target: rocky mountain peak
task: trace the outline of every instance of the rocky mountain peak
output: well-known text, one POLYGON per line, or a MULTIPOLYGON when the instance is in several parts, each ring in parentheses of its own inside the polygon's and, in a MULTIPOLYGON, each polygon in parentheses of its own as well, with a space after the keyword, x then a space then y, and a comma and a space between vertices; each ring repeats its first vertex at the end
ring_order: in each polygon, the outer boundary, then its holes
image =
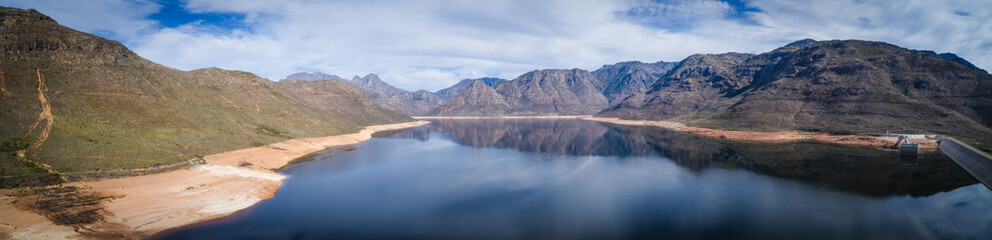
POLYGON ((22 9, 6 7, 0 6, 0 22, 13 21, 19 21, 20 24, 23 24, 36 21, 47 22, 58 24, 55 20, 50 17, 39 12, 34 9, 22 9))
POLYGON ((945 59, 951 60, 967 67, 973 69, 988 73, 987 72, 987 71, 976 66, 970 62, 965 59, 960 57, 957 55, 953 53, 942 53, 937 55, 945 59))
POLYGON ((471 81, 470 85, 462 90, 454 97, 440 106, 435 108, 430 111, 430 115, 455 116, 497 116, 507 114, 511 108, 502 95, 483 81, 471 81))
POLYGON ((0 37, 0 50, 4 54, 15 56, 28 53, 51 54, 55 62, 84 65, 99 65, 107 63, 113 63, 123 60, 142 59, 136 54, 118 42, 98 37, 91 34, 80 32, 61 25, 51 18, 32 9, 25 10, 14 8, 0 7, 0 31, 5 32, 0 37))
POLYGON ((374 74, 369 74, 363 77, 358 77, 356 76, 349 82, 353 85, 359 88, 359 90, 366 90, 366 94, 369 95, 367 91, 371 91, 383 94, 388 97, 404 92, 406 91, 393 86, 380 79, 378 75, 374 74))
POLYGON ((612 103, 632 94, 644 91, 659 78, 675 67, 676 63, 660 61, 655 63, 645 63, 638 61, 628 61, 604 65, 591 73, 599 80, 599 87, 604 96, 612 103))
POLYGON ((812 39, 806 38, 808 39, 804 39, 797 41, 793 42, 784 46, 788 47, 793 47, 804 48, 812 46, 818 43, 818 41, 812 39))
POLYGON ((473 84, 473 82, 481 82, 489 86, 494 86, 499 83, 506 82, 507 80, 499 78, 491 77, 482 77, 484 78, 468 79, 464 79, 455 84, 450 87, 436 91, 434 94, 446 101, 451 99, 455 97, 459 92, 473 84))

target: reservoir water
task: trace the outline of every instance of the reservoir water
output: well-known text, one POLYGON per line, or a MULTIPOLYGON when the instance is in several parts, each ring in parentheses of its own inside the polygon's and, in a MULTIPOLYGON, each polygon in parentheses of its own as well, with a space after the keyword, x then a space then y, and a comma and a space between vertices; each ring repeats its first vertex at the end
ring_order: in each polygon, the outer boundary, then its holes
POLYGON ((936 152, 922 153, 916 158, 901 158, 897 152, 807 143, 772 144, 731 142, 688 135, 656 128, 622 126, 583 120, 432 120, 433 124, 411 129, 377 134, 373 139, 354 145, 334 148, 306 157, 280 171, 288 177, 274 197, 230 216, 160 234, 160 239, 659 239, 992 239, 992 193, 949 159, 936 152))

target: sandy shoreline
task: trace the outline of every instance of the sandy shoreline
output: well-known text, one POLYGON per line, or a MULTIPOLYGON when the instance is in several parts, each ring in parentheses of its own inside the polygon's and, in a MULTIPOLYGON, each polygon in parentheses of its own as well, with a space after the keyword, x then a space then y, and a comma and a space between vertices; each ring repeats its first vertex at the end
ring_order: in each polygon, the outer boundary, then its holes
POLYGON ((412 118, 417 119, 578 119, 591 118, 593 115, 561 115, 559 116, 412 116, 412 118))
POLYGON ((353 144, 370 139, 373 133, 414 127, 430 123, 425 121, 418 121, 396 124, 369 126, 357 133, 315 138, 293 139, 260 147, 237 150, 205 156, 206 164, 187 169, 148 175, 69 184, 105 196, 118 197, 102 204, 104 220, 94 224, 78 225, 84 228, 77 233, 73 226, 57 225, 38 213, 8 204, 18 198, 7 196, 6 191, 0 198, 0 238, 27 239, 56 239, 95 236, 99 234, 113 234, 111 238, 142 238, 169 229, 224 216, 248 207, 262 200, 272 197, 281 185, 285 177, 274 172, 294 159, 335 146, 353 144))
MULTIPOLYGON (((895 149, 896 138, 855 135, 833 135, 821 133, 813 133, 794 131, 772 132, 757 132, 724 130, 694 127, 680 123, 667 121, 625 120, 614 118, 588 117, 582 119, 623 125, 638 126, 651 126, 664 128, 690 134, 712 138, 739 141, 776 143, 808 141, 854 147, 861 147, 881 149, 895 149)), ((919 143, 919 149, 930 150, 936 149, 937 145, 936 141, 932 139, 913 139, 914 142, 919 143)))

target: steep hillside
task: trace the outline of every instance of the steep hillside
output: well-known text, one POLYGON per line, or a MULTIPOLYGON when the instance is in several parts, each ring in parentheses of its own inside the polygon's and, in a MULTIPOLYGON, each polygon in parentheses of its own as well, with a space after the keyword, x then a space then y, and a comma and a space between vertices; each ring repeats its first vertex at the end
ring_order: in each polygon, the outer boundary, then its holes
POLYGON ((411 116, 422 116, 427 114, 433 108, 440 105, 445 101, 434 94, 424 90, 420 90, 413 92, 408 91, 394 87, 383 81, 376 74, 370 74, 364 77, 355 77, 349 82, 360 91, 370 98, 374 103, 387 109, 411 116))
POLYGON ((941 57, 932 52, 911 50, 880 42, 849 40, 794 44, 756 56, 734 54, 695 56, 686 59, 642 95, 632 97, 603 111, 600 115, 636 119, 664 119, 681 121, 700 126, 727 129, 760 130, 798 130, 846 133, 878 134, 888 131, 899 132, 937 133, 965 138, 988 145, 992 132, 988 127, 992 124, 992 75, 941 57))
MULTIPOLYGON (((249 73, 212 68, 185 72, 166 67, 143 59, 119 43, 70 29, 35 11, 0 7, 0 93, 0 141, 3 145, 0 161, 0 175, 13 176, 29 171, 21 160, 48 164, 58 171, 78 171, 149 167, 185 161, 194 157, 294 138, 325 136, 357 131, 364 123, 351 120, 373 117, 377 112, 357 111, 347 117, 312 108, 283 94, 272 87, 272 82, 249 73), (25 158, 15 157, 19 151, 25 158)), ((360 106, 360 102, 340 104, 360 106)))
POLYGON ((579 69, 564 70, 552 69, 550 70, 538 70, 526 73, 507 83, 496 85, 495 89, 504 96, 514 115, 544 115, 548 114, 571 115, 593 114, 607 106, 608 102, 596 87, 597 79, 587 71, 579 69))
POLYGON ((738 82, 735 78, 731 78, 734 74, 733 68, 753 56, 749 54, 735 53, 727 53, 723 54, 698 54, 690 56, 681 62, 663 77, 653 84, 646 94, 635 94, 614 101, 612 106, 599 115, 606 116, 616 116, 634 119, 665 119, 679 117, 685 115, 692 116, 701 110, 729 104, 724 101, 719 101, 724 91, 734 88, 739 88, 743 83, 738 82))
POLYGON ((484 77, 486 78, 468 79, 464 79, 452 86, 438 91, 434 93, 434 94, 442 99, 442 100, 447 101, 453 98, 462 90, 471 86, 474 82, 478 81, 483 83, 491 87, 499 83, 506 82, 507 80, 499 78, 484 77))
POLYGON ((636 61, 631 61, 605 65, 591 73, 599 80, 599 87, 604 96, 612 103, 618 100, 639 92, 643 92, 657 80, 670 70, 674 68, 677 63, 660 61, 655 63, 644 63, 636 61))
POLYGON ((313 108, 324 110, 336 116, 355 122, 372 125, 394 123, 398 122, 413 121, 413 119, 396 112, 385 109, 375 104, 366 96, 360 92, 347 82, 336 79, 312 80, 299 80, 288 78, 272 84, 275 88, 313 108))

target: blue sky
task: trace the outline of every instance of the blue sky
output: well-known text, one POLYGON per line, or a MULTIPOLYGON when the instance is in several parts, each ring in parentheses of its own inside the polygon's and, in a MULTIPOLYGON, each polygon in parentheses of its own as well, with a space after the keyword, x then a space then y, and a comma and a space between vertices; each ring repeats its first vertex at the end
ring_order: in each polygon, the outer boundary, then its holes
POLYGON ((51 0, 2 0, 0 5, 21 8, 34 8, 73 28, 119 41, 150 60, 183 70, 211 67, 248 71, 276 81, 297 71, 320 71, 345 77, 377 73, 386 81, 401 88, 437 90, 463 79, 490 76, 513 78, 530 70, 548 68, 580 68, 593 70, 604 64, 630 60, 647 61, 678 61, 693 53, 764 52, 799 39, 860 39, 890 42, 907 48, 956 53, 983 68, 992 70, 992 1, 954 0, 940 1, 918 0, 801 0, 492 0, 488 1, 398 0, 363 1, 325 0, 101 0, 75 1, 51 0))
POLYGON ((154 1, 161 6, 158 12, 148 15, 147 18, 158 22, 159 27, 166 28, 174 28, 190 24, 201 24, 209 26, 215 26, 223 30, 229 31, 236 28, 243 29, 250 29, 251 25, 246 23, 244 14, 236 13, 212 12, 192 12, 187 9, 182 1, 174 0, 168 1, 154 1))

